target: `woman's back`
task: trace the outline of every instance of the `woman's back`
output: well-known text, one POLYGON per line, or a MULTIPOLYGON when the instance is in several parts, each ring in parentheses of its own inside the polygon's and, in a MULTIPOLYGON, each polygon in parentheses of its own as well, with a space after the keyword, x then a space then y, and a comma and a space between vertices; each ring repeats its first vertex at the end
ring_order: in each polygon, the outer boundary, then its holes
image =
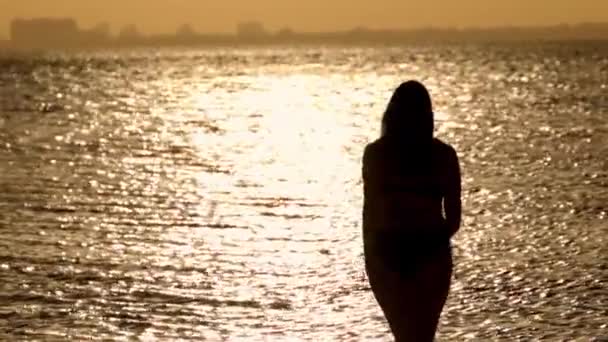
POLYGON ((413 231, 427 229, 433 229, 444 226, 443 205, 443 199, 449 187, 449 163, 450 155, 453 149, 439 140, 435 138, 427 149, 421 148, 416 151, 405 151, 395 144, 387 139, 382 138, 367 146, 364 156, 363 172, 366 201, 364 215, 369 216, 364 222, 364 229, 373 231, 400 230, 408 230, 413 231))

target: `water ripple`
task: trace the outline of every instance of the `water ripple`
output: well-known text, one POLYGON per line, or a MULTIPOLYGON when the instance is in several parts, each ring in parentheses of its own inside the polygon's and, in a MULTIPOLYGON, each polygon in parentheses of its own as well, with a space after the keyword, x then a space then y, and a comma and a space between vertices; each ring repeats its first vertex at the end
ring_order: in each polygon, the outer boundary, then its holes
POLYGON ((386 340, 389 331, 368 287, 363 267, 360 231, 361 190, 360 158, 364 144, 378 135, 380 117, 392 89, 405 78, 422 79, 430 88, 436 104, 437 135, 458 148, 463 172, 464 226, 454 242, 456 266, 453 288, 440 326, 439 341, 602 340, 608 336, 607 207, 608 200, 607 47, 604 43, 539 45, 417 46, 398 48, 357 48, 98 51, 66 54, 53 53, 0 58, 0 333, 0 339, 87 340, 127 339, 234 340, 386 340))

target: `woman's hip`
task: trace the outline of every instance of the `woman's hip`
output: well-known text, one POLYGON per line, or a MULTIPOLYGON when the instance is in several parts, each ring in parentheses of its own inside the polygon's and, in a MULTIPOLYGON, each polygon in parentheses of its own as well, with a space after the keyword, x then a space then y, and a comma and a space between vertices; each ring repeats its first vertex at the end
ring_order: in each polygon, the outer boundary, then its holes
POLYGON ((365 252, 367 267, 373 267, 377 264, 380 264, 392 271, 396 271, 402 273, 411 273, 417 270, 427 267, 441 267, 451 270, 452 264, 452 258, 450 240, 447 235, 432 233, 413 233, 405 231, 401 232, 397 231, 388 231, 386 232, 375 232, 369 236, 369 233, 365 243, 365 252))

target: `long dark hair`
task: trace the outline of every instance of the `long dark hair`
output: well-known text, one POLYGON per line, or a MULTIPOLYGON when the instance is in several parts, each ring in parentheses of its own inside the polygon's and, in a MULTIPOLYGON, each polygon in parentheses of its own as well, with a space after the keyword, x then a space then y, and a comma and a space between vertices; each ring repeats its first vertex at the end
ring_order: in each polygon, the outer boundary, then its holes
POLYGON ((433 138, 434 122, 432 104, 430 94, 424 85, 417 81, 411 80, 401 84, 394 92, 389 102, 386 110, 382 119, 382 136, 401 145, 408 145, 412 147, 430 144, 433 138))
POLYGON ((406 154, 409 160, 422 166, 430 157, 433 138, 434 123, 433 114, 433 105, 431 101, 431 97, 426 87, 417 81, 407 81, 398 86, 390 100, 382 118, 382 138, 390 142, 391 146, 398 150, 400 155, 406 154))

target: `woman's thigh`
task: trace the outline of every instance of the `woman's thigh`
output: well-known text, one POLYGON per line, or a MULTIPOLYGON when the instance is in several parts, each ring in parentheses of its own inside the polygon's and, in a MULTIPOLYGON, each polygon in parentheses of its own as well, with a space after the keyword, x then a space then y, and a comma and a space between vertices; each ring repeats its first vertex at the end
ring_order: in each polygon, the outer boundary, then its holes
POLYGON ((447 254, 438 257, 417 269, 414 274, 403 275, 397 272, 389 270, 381 264, 370 262, 367 266, 370 283, 376 299, 381 307, 397 340, 431 341, 435 333, 441 312, 448 296, 452 272, 452 264, 451 255, 447 254))

